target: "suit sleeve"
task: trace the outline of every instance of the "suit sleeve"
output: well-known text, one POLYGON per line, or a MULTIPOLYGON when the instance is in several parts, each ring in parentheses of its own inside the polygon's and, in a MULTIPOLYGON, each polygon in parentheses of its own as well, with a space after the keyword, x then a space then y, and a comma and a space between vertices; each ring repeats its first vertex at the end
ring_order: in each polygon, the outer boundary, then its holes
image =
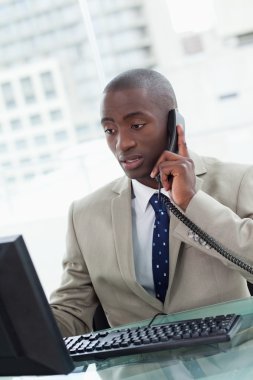
MULTIPOLYGON (((252 193, 253 185, 253 168, 249 167, 242 177, 237 192, 236 212, 233 212, 230 208, 225 206, 204 192, 199 190, 192 199, 187 208, 185 214, 189 219, 226 248, 233 252, 236 256, 253 267, 253 197, 252 193)), ((253 282, 253 275, 242 269, 225 258, 213 249, 208 249, 198 238, 194 239, 194 235, 183 223, 179 223, 175 232, 176 236, 186 243, 196 248, 201 253, 210 255, 231 269, 239 271, 248 281, 253 282)), ((230 185, 233 186, 232 180, 230 185)))
POLYGON ((73 220, 73 215, 74 203, 70 209, 69 213, 67 237, 67 250, 63 262, 63 273, 60 287, 52 293, 50 300, 53 313, 63 336, 67 336, 78 335, 92 330, 92 321, 95 310, 98 304, 98 300, 94 291, 88 271, 81 251, 79 247, 75 232, 73 220))

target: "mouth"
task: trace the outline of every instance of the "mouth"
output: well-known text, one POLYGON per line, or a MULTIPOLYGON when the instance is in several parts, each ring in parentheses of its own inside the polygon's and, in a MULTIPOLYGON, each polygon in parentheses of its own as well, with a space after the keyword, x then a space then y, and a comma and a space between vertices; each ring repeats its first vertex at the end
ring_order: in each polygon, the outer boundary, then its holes
POLYGON ((126 171, 133 170, 138 168, 142 165, 144 160, 143 156, 139 155, 130 155, 132 156, 120 158, 119 161, 125 172, 126 171))

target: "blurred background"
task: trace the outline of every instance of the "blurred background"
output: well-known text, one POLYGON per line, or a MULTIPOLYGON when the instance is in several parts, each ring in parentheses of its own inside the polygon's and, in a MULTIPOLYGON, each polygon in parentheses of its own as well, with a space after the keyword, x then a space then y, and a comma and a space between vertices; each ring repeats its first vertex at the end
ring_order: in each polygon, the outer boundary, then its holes
POLYGON ((253 163, 253 0, 27 0, 0 0, 0 236, 23 234, 47 296, 59 284, 61 272, 61 259, 64 252, 68 208, 72 201, 85 195, 122 174, 121 170, 106 145, 99 120, 99 106, 103 85, 118 73, 130 68, 142 67, 156 69, 169 78, 176 92, 179 108, 185 118, 187 139, 190 148, 201 154, 215 156, 226 161, 253 163))

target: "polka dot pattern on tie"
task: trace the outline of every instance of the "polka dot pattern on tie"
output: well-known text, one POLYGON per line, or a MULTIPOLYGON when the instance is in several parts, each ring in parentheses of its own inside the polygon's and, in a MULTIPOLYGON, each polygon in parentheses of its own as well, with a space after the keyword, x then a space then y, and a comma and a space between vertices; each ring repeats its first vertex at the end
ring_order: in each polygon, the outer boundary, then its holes
POLYGON ((150 198, 150 202, 155 212, 155 221, 153 233, 152 260, 153 275, 156 297, 163 302, 164 302, 168 286, 169 278, 169 248, 168 244, 169 234, 169 216, 166 207, 161 200, 162 194, 160 194, 160 198, 158 201, 158 194, 156 193, 150 198))

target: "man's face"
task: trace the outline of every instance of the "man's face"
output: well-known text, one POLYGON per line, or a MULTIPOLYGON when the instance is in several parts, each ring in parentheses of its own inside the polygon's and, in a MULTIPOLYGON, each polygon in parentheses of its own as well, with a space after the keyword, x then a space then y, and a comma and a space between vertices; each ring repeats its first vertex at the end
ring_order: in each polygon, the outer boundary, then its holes
POLYGON ((168 111, 159 106, 159 100, 151 97, 146 89, 127 89, 107 92, 104 96, 101 109, 102 118, 101 123, 105 132, 108 145, 120 164, 127 176, 132 179, 136 179, 147 186, 156 187, 155 180, 149 176, 157 160, 161 154, 166 148, 167 142, 167 127, 166 129, 168 111))

